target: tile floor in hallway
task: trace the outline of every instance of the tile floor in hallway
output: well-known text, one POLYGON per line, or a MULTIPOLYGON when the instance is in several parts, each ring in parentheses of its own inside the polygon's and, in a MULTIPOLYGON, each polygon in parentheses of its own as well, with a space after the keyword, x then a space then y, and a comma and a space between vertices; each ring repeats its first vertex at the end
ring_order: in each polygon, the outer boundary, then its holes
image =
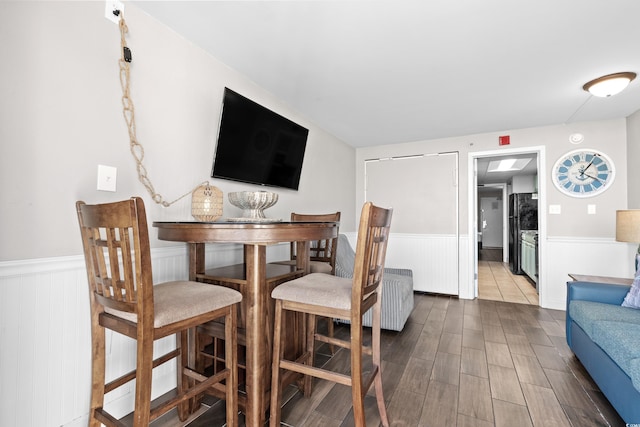
POLYGON ((502 262, 502 248, 484 248, 479 251, 478 264, 478 297, 482 299, 517 303, 538 305, 539 303, 537 291, 529 278, 523 275, 518 275, 511 273, 508 263, 502 262))

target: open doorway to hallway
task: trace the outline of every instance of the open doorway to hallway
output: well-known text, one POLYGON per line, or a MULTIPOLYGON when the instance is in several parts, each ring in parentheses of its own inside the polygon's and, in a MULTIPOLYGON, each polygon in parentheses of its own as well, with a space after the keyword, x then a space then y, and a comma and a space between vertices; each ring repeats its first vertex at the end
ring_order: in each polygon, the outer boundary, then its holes
MULTIPOLYGON (((509 264, 509 241, 508 236, 509 230, 508 209, 508 191, 513 185, 505 183, 492 183, 478 184, 477 190, 478 210, 478 298, 483 299, 538 305, 538 293, 530 278, 525 275, 514 274, 509 264)), ((530 167, 525 173, 537 173, 537 168, 530 167)), ((508 177, 509 182, 513 182, 513 177, 508 177)), ((484 167, 480 161, 480 168, 484 167)), ((495 157, 490 160, 495 161, 495 157)), ((503 179, 507 179, 506 175, 503 179)))
POLYGON ((502 248, 483 248, 479 250, 478 263, 478 298, 482 299, 526 304, 539 305, 539 300, 537 291, 530 281, 530 279, 525 276, 512 273, 508 264, 502 261, 502 248))
POLYGON ((508 149, 495 152, 469 154, 475 158, 474 164, 475 172, 473 206, 476 214, 474 221, 477 248, 474 248, 476 275, 476 294, 477 298, 539 305, 539 266, 537 210, 535 224, 522 228, 512 203, 527 194, 536 209, 539 196, 538 174, 540 150, 508 149), (496 167, 503 160, 520 163, 520 167, 496 167), (522 238, 536 242, 534 246, 522 243, 522 238))

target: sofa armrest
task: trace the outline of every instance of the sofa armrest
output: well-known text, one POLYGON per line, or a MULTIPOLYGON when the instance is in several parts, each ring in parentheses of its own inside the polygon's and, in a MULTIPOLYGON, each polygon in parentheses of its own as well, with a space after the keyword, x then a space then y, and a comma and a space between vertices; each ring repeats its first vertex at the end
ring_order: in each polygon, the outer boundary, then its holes
POLYGON ((590 282, 571 281, 567 283, 567 308, 570 300, 583 300, 617 305, 621 305, 630 288, 630 285, 616 284, 610 284, 590 282))
POLYGON ((630 285, 618 284, 609 284, 592 282, 570 281, 567 284, 566 313, 566 336, 567 342, 571 347, 571 325, 572 321, 570 309, 570 302, 573 300, 579 300, 597 302, 620 306, 630 289, 630 285))

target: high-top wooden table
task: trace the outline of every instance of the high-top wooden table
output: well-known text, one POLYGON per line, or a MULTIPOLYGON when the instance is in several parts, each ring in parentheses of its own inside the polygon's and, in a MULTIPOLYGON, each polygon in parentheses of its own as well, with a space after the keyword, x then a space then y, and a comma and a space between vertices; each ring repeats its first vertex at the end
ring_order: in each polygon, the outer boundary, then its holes
POLYGON ((297 256, 297 268, 306 272, 310 271, 308 265, 310 241, 337 237, 338 223, 332 222, 280 222, 266 223, 214 222, 154 222, 153 226, 158 229, 158 240, 186 242, 189 246, 189 280, 197 280, 205 274, 205 243, 239 243, 244 245, 246 287, 243 292, 243 303, 246 307, 246 426, 264 426, 265 418, 265 410, 268 406, 268 390, 270 386, 263 378, 269 377, 272 337, 264 338, 267 333, 272 333, 272 326, 266 325, 264 320, 270 318, 268 311, 270 297, 266 284, 266 245, 283 242, 297 242, 296 254, 305 256, 297 256))

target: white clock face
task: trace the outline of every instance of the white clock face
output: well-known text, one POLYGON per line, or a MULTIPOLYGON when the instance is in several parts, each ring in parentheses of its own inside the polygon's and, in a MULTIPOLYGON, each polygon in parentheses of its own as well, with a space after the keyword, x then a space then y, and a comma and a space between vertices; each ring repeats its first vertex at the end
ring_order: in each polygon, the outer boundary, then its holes
POLYGON ((615 172, 613 163, 605 154, 596 150, 584 149, 570 151, 557 160, 552 172, 552 179, 557 188, 562 192, 573 197, 591 197, 601 193, 610 187, 615 177, 615 172))

